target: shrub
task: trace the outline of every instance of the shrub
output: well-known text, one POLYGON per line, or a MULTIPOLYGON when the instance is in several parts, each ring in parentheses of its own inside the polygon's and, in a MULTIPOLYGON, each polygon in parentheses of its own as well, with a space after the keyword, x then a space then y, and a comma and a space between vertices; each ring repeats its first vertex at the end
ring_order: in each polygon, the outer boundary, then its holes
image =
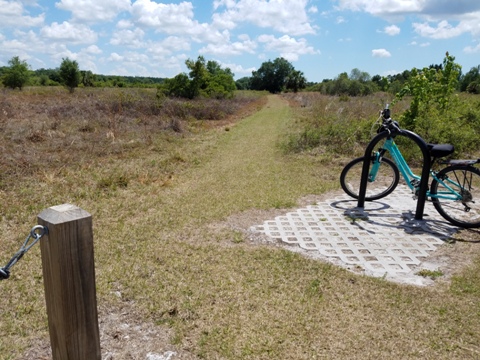
POLYGON ((17 55, 8 62, 10 66, 6 69, 5 74, 3 78, 3 82, 4 86, 14 89, 18 87, 20 91, 27 83, 29 79, 30 75, 29 66, 26 62, 21 60, 17 55))
POLYGON ((74 92, 75 88, 77 88, 80 82, 80 72, 79 67, 77 61, 71 60, 68 58, 63 58, 60 67, 59 74, 63 84, 68 89, 70 93, 74 92))

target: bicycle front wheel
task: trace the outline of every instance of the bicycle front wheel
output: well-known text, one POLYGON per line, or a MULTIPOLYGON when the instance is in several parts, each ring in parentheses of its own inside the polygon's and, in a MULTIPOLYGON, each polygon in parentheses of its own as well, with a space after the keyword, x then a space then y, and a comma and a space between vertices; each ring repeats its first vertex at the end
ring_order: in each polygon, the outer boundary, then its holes
MULTIPOLYGON (((385 197, 394 191, 399 181, 399 171, 395 163, 391 160, 387 158, 382 158, 375 178, 372 182, 370 175, 367 184, 365 201, 372 201, 385 197)), ((340 178, 340 182, 343 189, 348 195, 356 199, 359 199, 359 194, 364 157, 360 157, 355 159, 348 163, 342 171, 340 178)), ((372 165, 370 161, 369 172, 372 168, 372 165)))
POLYGON ((465 228, 471 228, 480 227, 480 170, 471 166, 452 165, 445 168, 438 172, 431 184, 430 195, 434 206, 440 215, 454 225, 465 228))

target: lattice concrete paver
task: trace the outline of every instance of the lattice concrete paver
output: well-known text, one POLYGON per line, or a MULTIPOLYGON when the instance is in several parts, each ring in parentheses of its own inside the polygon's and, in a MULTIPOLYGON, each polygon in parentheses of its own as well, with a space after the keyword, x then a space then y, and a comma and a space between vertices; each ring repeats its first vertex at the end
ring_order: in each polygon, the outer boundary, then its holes
POLYGON ((390 280, 421 285, 428 284, 429 280, 414 274, 421 269, 432 267, 427 258, 449 239, 458 229, 445 221, 436 211, 430 203, 426 202, 423 220, 414 220, 417 203, 406 186, 399 186, 394 193, 385 198, 372 202, 366 202, 363 209, 357 208, 357 202, 346 195, 341 195, 333 199, 303 208, 252 227, 250 231, 263 234, 285 245, 291 250, 304 252, 311 256, 331 262, 355 272, 362 272, 369 276, 382 277, 390 280))

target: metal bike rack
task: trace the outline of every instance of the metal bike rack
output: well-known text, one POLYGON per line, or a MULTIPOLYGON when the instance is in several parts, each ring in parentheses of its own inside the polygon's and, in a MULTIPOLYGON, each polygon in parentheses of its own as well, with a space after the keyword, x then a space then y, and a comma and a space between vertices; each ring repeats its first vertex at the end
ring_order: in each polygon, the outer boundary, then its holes
POLYGON ((416 210, 415 219, 418 220, 422 220, 423 218, 424 209, 427 198, 426 194, 428 189, 429 176, 430 174, 431 160, 428 148, 426 142, 419 136, 413 132, 406 130, 395 129, 389 132, 385 131, 380 133, 371 140, 365 151, 358 201, 357 207, 364 208, 367 184, 371 157, 375 147, 379 141, 390 136, 405 136, 413 140, 418 145, 422 152, 423 158, 423 163, 422 172, 416 210))

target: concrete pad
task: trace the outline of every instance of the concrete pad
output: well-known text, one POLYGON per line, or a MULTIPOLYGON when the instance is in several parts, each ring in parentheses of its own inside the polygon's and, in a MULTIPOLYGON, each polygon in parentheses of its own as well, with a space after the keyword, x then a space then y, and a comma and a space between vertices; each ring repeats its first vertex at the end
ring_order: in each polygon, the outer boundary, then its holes
POLYGON ((415 274, 422 270, 437 270, 442 265, 431 260, 431 255, 460 229, 445 221, 436 211, 432 204, 426 202, 423 220, 414 220, 417 203, 408 187, 400 185, 393 193, 385 198, 371 202, 365 202, 365 208, 357 208, 357 201, 345 195, 339 195, 332 199, 291 212, 250 228, 251 232, 264 235, 286 246, 290 250, 303 253, 312 257, 333 263, 354 272, 397 282, 419 285, 430 285, 432 280, 415 274))

